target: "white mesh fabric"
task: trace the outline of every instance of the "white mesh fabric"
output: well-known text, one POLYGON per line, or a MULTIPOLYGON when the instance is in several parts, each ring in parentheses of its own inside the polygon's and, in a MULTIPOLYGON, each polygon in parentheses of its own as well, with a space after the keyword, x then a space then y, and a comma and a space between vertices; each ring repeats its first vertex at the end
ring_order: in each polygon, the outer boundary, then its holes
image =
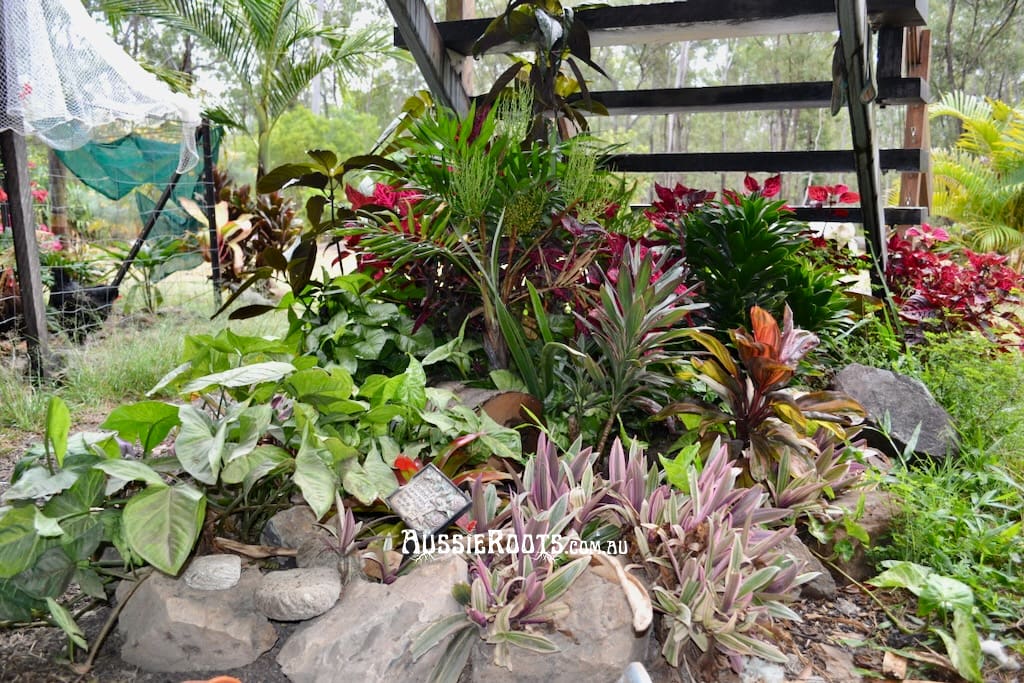
POLYGON ((192 99, 176 93, 133 60, 88 14, 79 0, 0 0, 0 130, 13 130, 25 136, 34 135, 53 148, 64 150, 80 147, 102 131, 109 135, 112 126, 122 134, 133 124, 151 125, 170 120, 182 123, 182 148, 179 171, 193 167, 198 159, 195 142, 195 131, 200 122, 199 107, 192 99))

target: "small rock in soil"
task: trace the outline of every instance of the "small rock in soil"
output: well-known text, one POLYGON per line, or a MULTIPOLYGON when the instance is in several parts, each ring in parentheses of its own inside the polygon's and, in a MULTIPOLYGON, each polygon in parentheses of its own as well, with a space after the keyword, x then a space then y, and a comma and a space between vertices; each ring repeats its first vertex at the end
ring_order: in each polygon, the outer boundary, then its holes
POLYGON ((336 568, 328 567, 316 567, 268 572, 256 588, 254 597, 256 608, 267 617, 279 621, 300 621, 319 616, 331 608, 338 600, 342 586, 339 574, 336 568))
POLYGON ((238 583, 241 575, 241 559, 238 555, 224 554, 200 556, 193 559, 181 577, 188 586, 194 589, 206 591, 224 590, 232 587, 238 583))

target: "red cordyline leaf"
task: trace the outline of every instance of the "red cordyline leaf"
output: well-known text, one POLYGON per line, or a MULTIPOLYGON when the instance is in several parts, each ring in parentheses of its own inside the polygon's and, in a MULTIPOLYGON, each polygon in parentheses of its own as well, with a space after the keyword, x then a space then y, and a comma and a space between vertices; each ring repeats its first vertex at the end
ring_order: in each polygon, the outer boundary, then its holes
POLYGON ((758 181, 748 174, 746 174, 743 183, 748 192, 756 192, 760 189, 760 185, 758 181))
POLYGON ((824 202, 828 200, 828 190, 823 186, 809 186, 807 191, 808 193, 808 198, 813 201, 824 202))
POLYGON ((422 465, 418 459, 413 459, 404 455, 400 455, 395 459, 394 468, 405 472, 416 472, 421 469, 422 465))
POLYGON ((356 189, 349 185, 346 185, 345 192, 347 198, 351 204, 353 210, 357 210, 365 206, 374 204, 374 198, 375 197, 363 194, 356 189))
POLYGON ((761 191, 762 196, 766 198, 776 197, 781 192, 781 174, 777 174, 765 180, 764 185, 761 191))

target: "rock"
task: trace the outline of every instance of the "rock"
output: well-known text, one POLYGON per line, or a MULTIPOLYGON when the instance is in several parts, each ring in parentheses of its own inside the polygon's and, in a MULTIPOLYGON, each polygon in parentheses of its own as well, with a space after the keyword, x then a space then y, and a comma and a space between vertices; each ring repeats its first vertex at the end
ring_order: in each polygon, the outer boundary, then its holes
POLYGON ((650 629, 639 636, 632 629, 632 612, 619 585, 606 580, 593 571, 588 569, 577 579, 562 598, 569 610, 566 616, 555 620, 554 628, 543 633, 562 650, 553 654, 542 654, 512 646, 512 671, 495 665, 493 661, 493 646, 481 642, 471 655, 472 671, 469 680, 475 683, 496 683, 514 680, 518 683, 578 683, 582 681, 617 681, 630 661, 644 661, 647 653, 650 629))
POLYGON ((150 672, 179 672, 232 669, 250 664, 275 644, 277 636, 274 626, 254 609, 252 596, 260 577, 258 570, 246 570, 233 588, 216 591, 204 591, 191 588, 183 581, 155 572, 149 575, 128 598, 133 582, 122 581, 117 590, 117 601, 127 600, 118 622, 118 630, 123 639, 121 659, 150 672))
POLYGON ((956 454, 958 447, 954 428, 950 416, 935 400, 925 385, 911 377, 859 364, 851 364, 842 369, 835 378, 836 389, 848 394, 861 403, 874 427, 864 430, 863 434, 871 446, 892 456, 899 456, 920 424, 920 430, 915 449, 915 453, 936 457, 944 457, 956 454), (877 428, 888 424, 887 437, 877 428), (889 441, 889 437, 895 442, 896 450, 889 441))
POLYGON ((864 679, 858 672, 858 668, 854 662, 852 653, 830 644, 819 642, 811 644, 812 650, 816 650, 823 663, 823 670, 827 672, 829 680, 846 683, 861 683, 864 679))
POLYGON ((315 525, 317 520, 311 508, 304 505, 297 505, 277 513, 268 520, 263 529, 259 541, 264 545, 297 549, 308 539, 312 537, 325 537, 329 536, 328 532, 315 525))
POLYGON ((224 554, 199 556, 193 559, 181 577, 189 587, 198 590, 209 591, 224 590, 232 587, 238 583, 241 575, 241 559, 238 555, 224 554))
POLYGON ((338 680, 355 681, 425 681, 444 652, 444 646, 438 646, 416 661, 412 661, 409 649, 416 635, 437 619, 461 612, 462 608, 450 594, 455 583, 468 581, 466 562, 457 556, 447 556, 434 562, 421 565, 389 585, 358 581, 346 587, 344 594, 334 607, 321 616, 299 627, 283 646, 276 660, 290 680, 299 683, 331 683, 338 680))
POLYGON ((300 621, 319 616, 335 605, 340 595, 342 584, 337 569, 330 567, 317 567, 275 571, 265 574, 255 590, 254 599, 256 609, 271 619, 279 621, 300 621))
POLYGON ((800 586, 800 596, 807 599, 831 599, 836 596, 837 588, 835 580, 819 559, 814 555, 800 539, 795 536, 790 536, 783 541, 778 548, 781 552, 795 560, 804 563, 805 567, 804 572, 818 572, 819 576, 800 586))
MULTIPOLYGON (((885 491, 869 489, 865 490, 853 489, 840 494, 832 504, 852 513, 856 509, 861 495, 865 495, 864 513, 859 519, 853 520, 867 533, 872 545, 877 545, 889 535, 893 517, 897 511, 896 501, 892 495, 885 491)), ((813 540, 807 545, 822 557, 828 557, 845 574, 858 581, 864 581, 877 574, 875 566, 867 557, 865 546, 855 539, 851 539, 853 544, 853 555, 848 559, 844 559, 835 553, 835 544, 849 537, 840 522, 834 530, 833 538, 825 545, 813 540)), ((847 578, 837 573, 834 577, 841 586, 849 583, 847 578)))

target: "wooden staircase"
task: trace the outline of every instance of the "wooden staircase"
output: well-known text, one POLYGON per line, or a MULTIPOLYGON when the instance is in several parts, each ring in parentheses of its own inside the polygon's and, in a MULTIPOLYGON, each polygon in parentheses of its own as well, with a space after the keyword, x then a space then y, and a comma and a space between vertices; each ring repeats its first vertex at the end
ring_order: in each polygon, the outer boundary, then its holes
MULTIPOLYGON (((885 266, 886 225, 918 224, 927 218, 927 206, 882 207, 880 172, 899 171, 917 180, 913 187, 926 187, 929 168, 926 127, 928 117, 920 115, 929 99, 927 69, 914 64, 912 56, 919 53, 920 29, 926 25, 927 0, 688 0, 673 2, 579 10, 576 18, 588 28, 592 46, 643 44, 832 31, 839 29, 851 101, 848 107, 854 149, 798 152, 621 154, 608 160, 613 167, 624 172, 857 172, 861 207, 840 209, 796 207, 800 220, 861 222, 876 258, 885 266), (879 150, 874 122, 875 106, 905 106, 916 111, 913 136, 909 117, 905 148, 879 150), (862 103, 857 95, 875 72, 878 93, 873 102, 862 103), (868 32, 875 32, 876 54, 867 54, 868 32)), ((798 108, 828 108, 833 84, 829 81, 692 88, 593 92, 592 97, 606 106, 612 114, 663 115, 673 113, 750 111, 798 108)), ((457 111, 466 112, 470 100, 452 63, 471 53, 473 44, 492 20, 486 18, 434 23, 421 0, 386 0, 396 20, 395 44, 410 49, 436 98, 457 111)), ((510 43, 491 51, 523 49, 510 43)))

